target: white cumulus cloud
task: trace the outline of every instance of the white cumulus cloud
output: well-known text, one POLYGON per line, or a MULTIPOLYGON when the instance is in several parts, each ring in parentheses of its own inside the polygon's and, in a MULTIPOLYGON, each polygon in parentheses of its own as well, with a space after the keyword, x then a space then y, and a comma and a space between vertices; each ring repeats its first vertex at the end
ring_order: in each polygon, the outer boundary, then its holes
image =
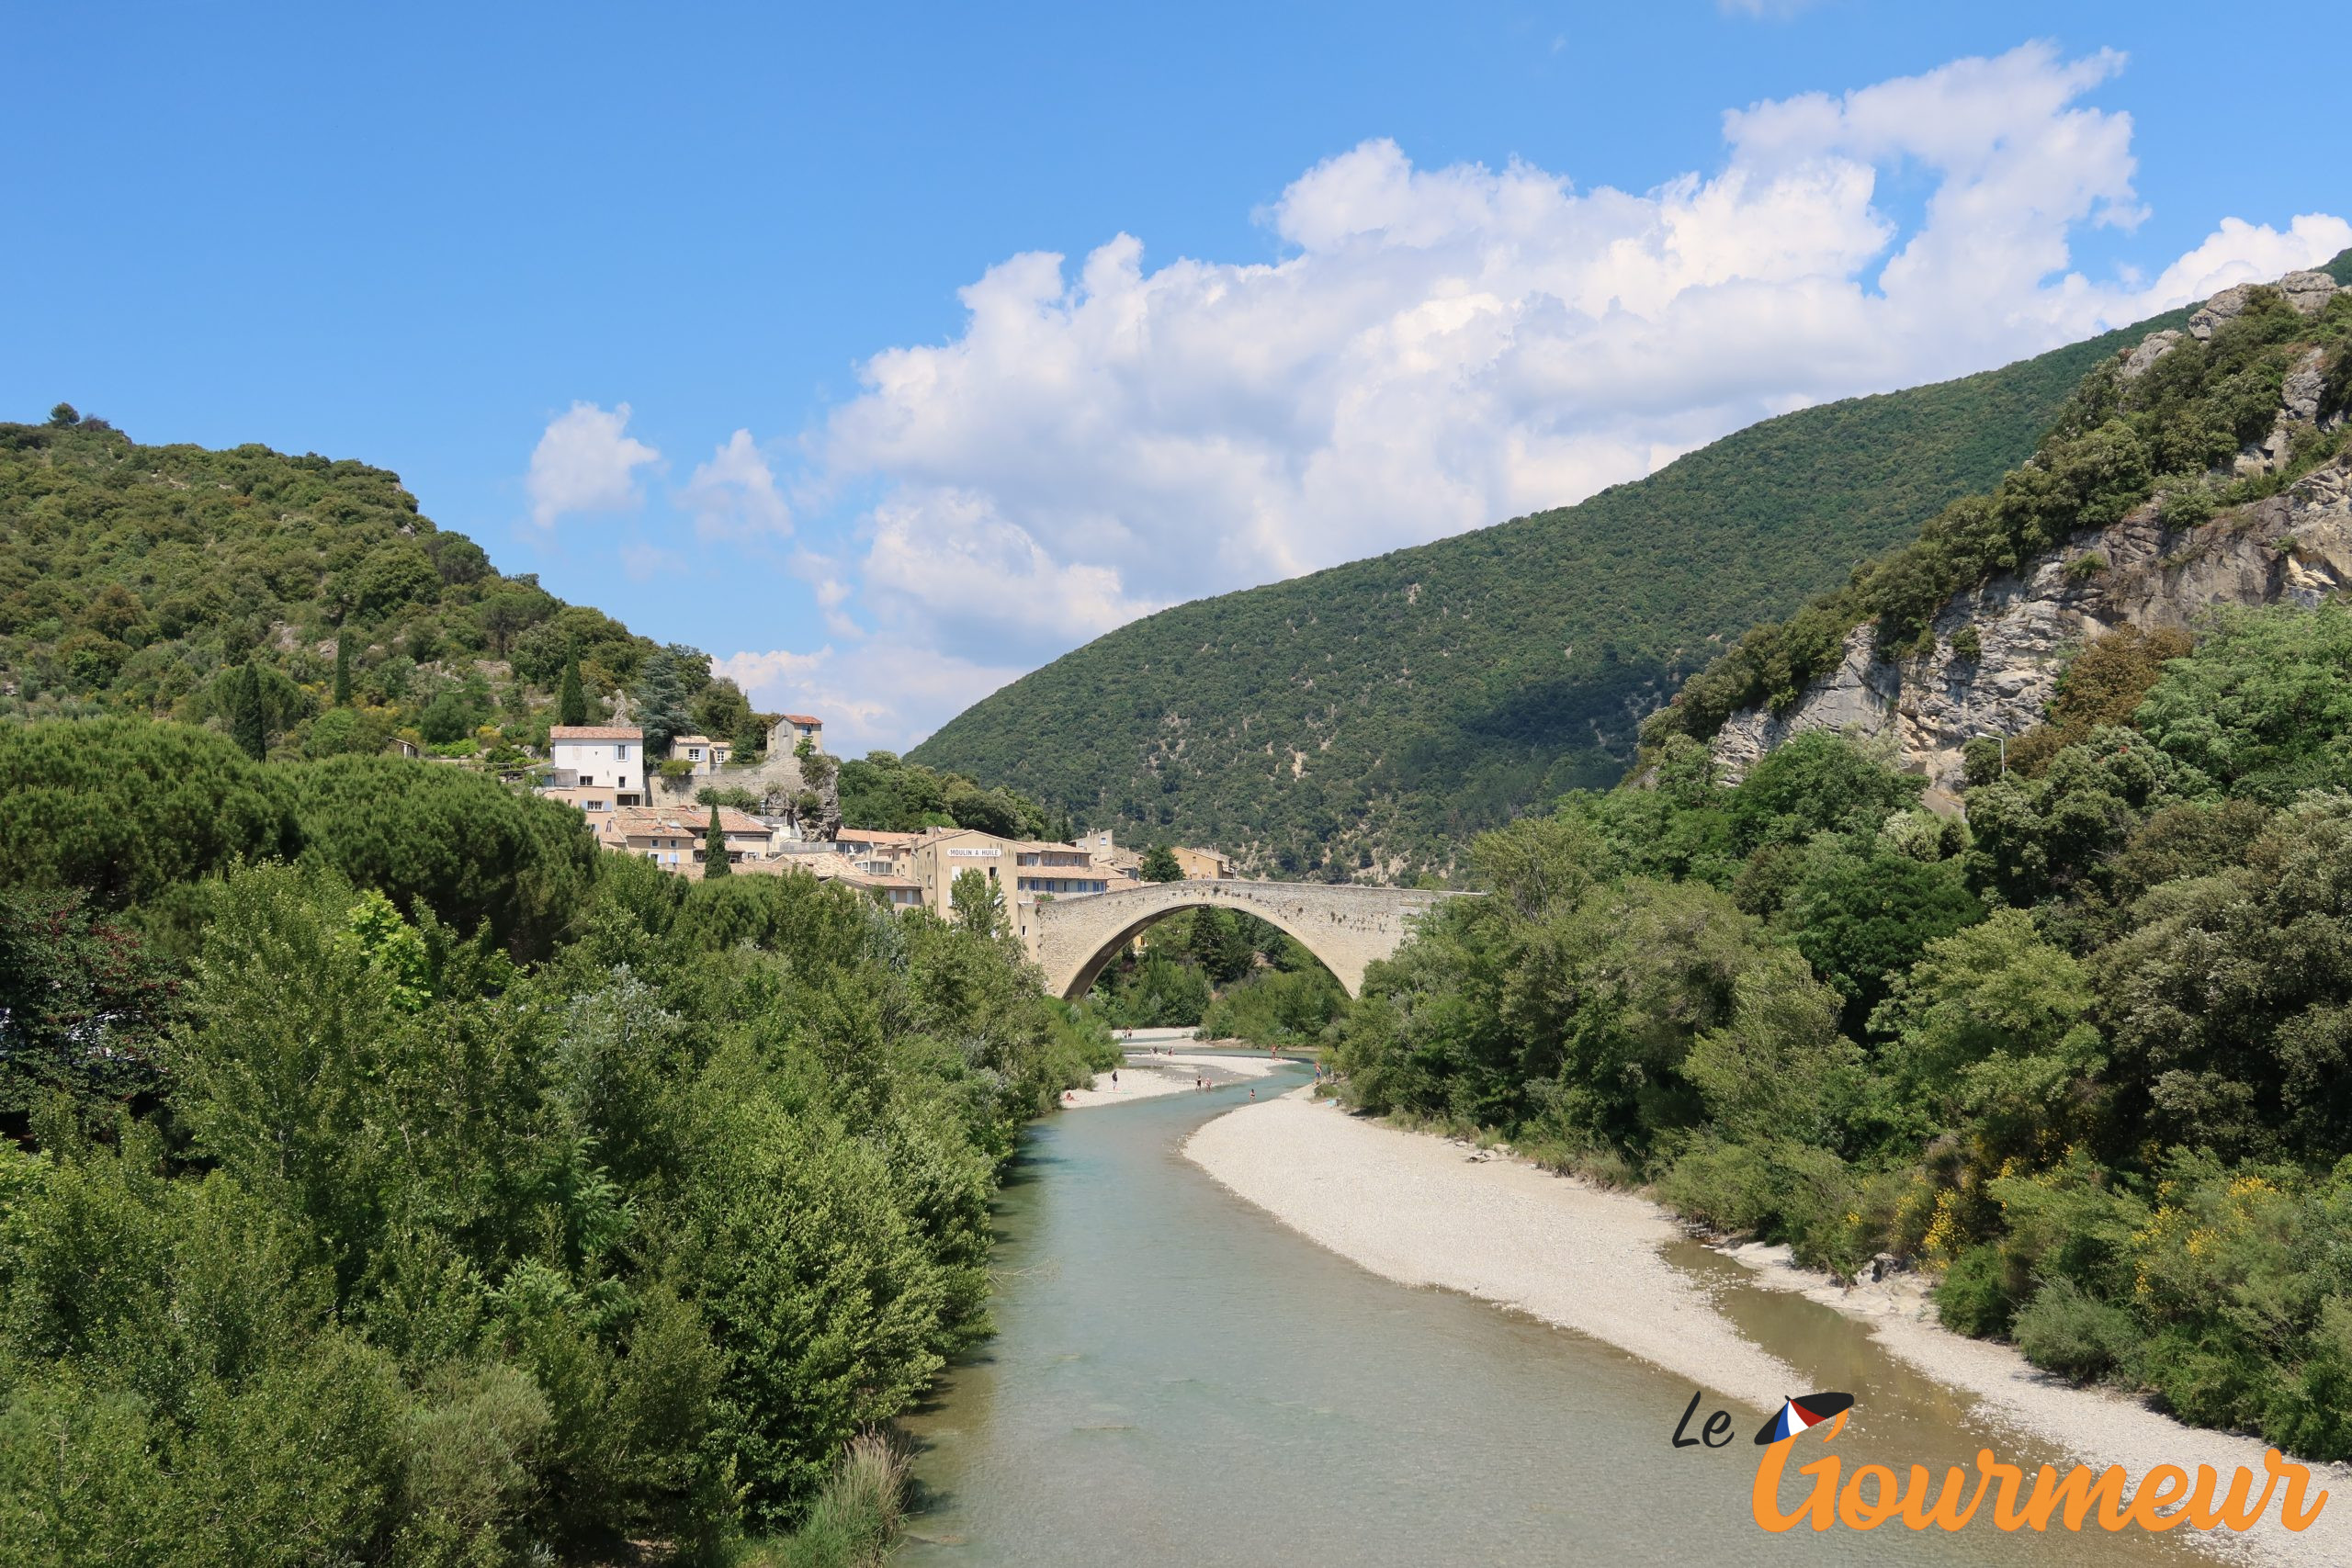
POLYGON ((704 539, 788 535, 792 527, 791 512, 776 485, 775 476, 747 429, 738 429, 709 460, 695 468, 681 499, 695 519, 697 535, 704 539))
POLYGON ((582 400, 549 422, 533 452, 526 482, 534 521, 544 529, 564 514, 628 510, 641 502, 634 470, 660 460, 660 452, 625 434, 632 412, 625 401, 609 411, 582 400))
MULTIPOLYGON (((1305 171, 1261 216, 1283 247, 1275 262, 1147 261, 1140 239, 1117 234, 1076 263, 1047 252, 1012 255, 960 291, 967 319, 944 344, 885 349, 861 365, 862 389, 813 438, 817 489, 874 492, 848 560, 823 562, 827 622, 838 638, 869 617, 876 645, 923 682, 857 722, 903 746, 955 710, 937 707, 1165 604, 1281 578, 1578 500, 1758 419, 1819 401, 1948 378, 2014 360, 2242 281, 2313 264, 2352 243, 2342 218, 2306 214, 2283 230, 2228 218, 2194 249, 2151 270, 2095 279, 2072 269, 2070 241, 2086 227, 2140 222, 2130 115, 2083 101, 2123 67, 2108 51, 2073 59, 2040 43, 1837 95, 1810 94, 1726 111, 1720 164, 1631 193, 1521 163, 1419 167, 1392 141, 1372 140, 1305 171), (1905 192, 1891 202, 1881 186, 1899 169, 1905 192)), ((828 656, 825 677, 847 691, 879 689, 850 659, 828 656)))
POLYGON ((1024 672, 1021 667, 972 660, 943 659, 931 648, 879 637, 838 651, 830 642, 812 652, 784 650, 740 652, 713 660, 713 672, 735 680, 761 712, 809 712, 825 721, 827 749, 852 757, 876 749, 901 750, 956 713, 1024 672))

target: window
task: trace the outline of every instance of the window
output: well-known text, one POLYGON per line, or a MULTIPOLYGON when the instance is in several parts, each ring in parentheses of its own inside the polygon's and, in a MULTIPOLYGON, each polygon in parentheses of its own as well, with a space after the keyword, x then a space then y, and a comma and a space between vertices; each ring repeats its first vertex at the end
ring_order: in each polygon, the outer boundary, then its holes
POLYGON ((626 743, 616 746, 616 756, 617 760, 626 761, 628 755, 628 747, 626 743))

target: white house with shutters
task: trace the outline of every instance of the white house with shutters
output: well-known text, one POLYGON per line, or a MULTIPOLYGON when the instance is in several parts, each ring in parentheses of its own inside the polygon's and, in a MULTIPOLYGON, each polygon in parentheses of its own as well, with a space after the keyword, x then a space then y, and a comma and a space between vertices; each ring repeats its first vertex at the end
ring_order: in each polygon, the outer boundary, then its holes
POLYGON ((644 801, 645 761, 641 731, 634 727, 605 726, 557 726, 549 730, 549 761, 559 787, 594 791, 610 791, 615 806, 639 806, 644 801))

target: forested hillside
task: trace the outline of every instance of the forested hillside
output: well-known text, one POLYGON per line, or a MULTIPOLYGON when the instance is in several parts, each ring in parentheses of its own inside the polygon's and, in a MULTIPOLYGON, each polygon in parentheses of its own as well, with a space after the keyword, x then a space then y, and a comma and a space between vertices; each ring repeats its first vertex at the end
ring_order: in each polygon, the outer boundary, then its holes
POLYGON ((1928 1271, 1947 1326, 2012 1339, 2029 1359, 2066 1378, 2151 1392, 2184 1421, 2252 1432, 2308 1459, 2352 1459, 2352 607, 2236 612, 2197 645, 2094 644, 2078 662, 2030 778, 2015 768, 1968 791, 1965 821, 1918 808, 1921 784, 1844 737, 1816 729, 1770 752, 1736 789, 1716 783, 1706 748, 1680 733, 1661 741, 1652 786, 1579 794, 1477 840, 1470 855, 1494 897, 1450 901, 1390 963, 1376 964, 1334 1035, 1348 1097, 1363 1108, 1501 1134, 1525 1155, 1614 1182, 1648 1183, 1664 1201, 1713 1228, 1791 1243, 1801 1259, 1849 1277, 1883 1253, 1928 1271))
POLYGON ((1671 731, 1708 739, 1736 710, 1759 706, 1787 710, 1814 679, 1839 663, 1849 632, 1869 622, 1880 659, 1928 654, 1939 644, 1933 621, 1955 594, 2031 562, 2080 531, 2109 527, 2148 502, 2165 529, 2190 529, 2222 511, 2276 494, 2339 453, 2348 437, 2340 419, 2352 406, 2352 291, 2339 290, 2321 307, 2299 309, 2273 287, 2245 289, 2242 309, 2201 339, 2181 338, 2131 375, 2112 357, 2092 369, 2056 414, 2032 457, 1985 494, 1962 497, 1925 523, 1917 539, 1854 570, 1849 581, 1781 622, 1752 627, 1642 727, 1653 739, 1671 731), (2284 387, 2291 367, 2312 363, 2311 403, 2289 410, 2284 387), (2251 472, 2236 472, 2236 458, 2275 433, 2289 445, 2251 472))
POLYGON ((1545 1162, 1652 1190, 1704 1225, 1791 1244, 1802 1260, 1849 1276, 1877 1259, 1928 1270, 1947 1326, 2013 1340, 2029 1360, 2064 1377, 2148 1393, 2186 1422, 2252 1431, 2305 1458, 2352 1458, 2352 607, 2335 601, 2215 611, 2195 632, 2122 625, 2072 655, 2043 722, 2006 746, 1972 742, 1962 818, 1923 808, 1924 779, 1889 765, 1895 745, 1823 727, 1794 734, 1726 788, 1704 739, 1733 706, 1785 701, 1855 627, 1875 617, 1881 647, 1914 648, 1950 593, 1992 571, 2028 569, 2072 534, 2147 503, 2222 527, 2254 527, 2268 497, 2303 479, 2340 499, 2352 454, 2352 293, 2304 305, 2263 287, 2126 376, 2105 365, 2086 377, 2034 457, 1788 621, 1755 629, 1649 724, 1644 777, 1608 792, 1583 791, 1476 841, 1469 857, 1494 897, 1448 902, 1329 1029, 1350 1100, 1368 1109, 1500 1134, 1545 1162), (2269 443, 2262 465, 2234 461, 2257 435, 2269 443))
POLYGON ((1258 589, 1182 605, 1115 631, 1012 684, 947 724, 910 757, 1037 796, 1053 812, 1226 848, 1263 872, 1341 876, 1448 863, 1460 840, 1571 787, 1611 783, 1634 755, 1636 722, 1742 632, 1845 581, 1851 568, 1911 536, 1955 499, 1985 490, 2030 454, 2088 369, 2185 311, 1958 381, 1814 408, 1758 424, 1578 505, 1258 589))
POLYGON ((543 738, 568 660, 576 658, 591 717, 624 692, 650 734, 691 727, 759 748, 765 737, 742 694, 692 648, 659 646, 591 607, 565 604, 527 575, 503 576, 470 538, 435 527, 393 474, 354 461, 281 454, 255 445, 219 452, 185 445, 147 446, 62 404, 45 424, 0 423, 0 717, 129 712, 203 723, 226 707, 225 672, 251 664, 262 679, 267 744, 303 755, 379 750, 394 733, 455 756, 491 751, 543 738), (338 679, 350 686, 349 702, 334 701, 338 679))
POLYGON ((921 1395, 947 1357, 986 1333, 991 1193, 1021 1125, 1119 1054, 1102 1024, 1042 995, 1016 944, 798 874, 684 881, 640 859, 598 852, 573 809, 514 791, 481 773, 393 756, 254 760, 227 735, 140 717, 0 725, 0 1562, 254 1565, 878 1562, 897 1509, 899 1463, 871 1433, 921 1395))

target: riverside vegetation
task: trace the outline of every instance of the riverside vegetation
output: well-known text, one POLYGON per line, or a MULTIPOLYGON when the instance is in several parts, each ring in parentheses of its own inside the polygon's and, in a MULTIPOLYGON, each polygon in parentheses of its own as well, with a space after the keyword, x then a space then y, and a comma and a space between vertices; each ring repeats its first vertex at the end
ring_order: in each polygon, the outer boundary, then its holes
POLYGON ((0 727, 0 1112, 12 1137, 0 1141, 0 1559, 25 1564, 121 1562, 199 1565, 652 1560, 827 1564, 875 1562, 893 1532, 901 1461, 870 1434, 916 1397, 948 1355, 987 1331, 989 1201, 1019 1126, 1117 1054, 1100 1021, 1042 997, 1012 945, 797 875, 687 882, 594 847, 573 814, 461 769, 376 756, 257 762, 219 732, 121 717, 0 727))
POLYGON ((1787 703, 1856 625, 1875 618, 1882 645, 1912 645, 1951 592, 2154 497, 2197 518, 2269 492, 2340 451, 2346 428, 2304 427, 2284 470, 2241 480, 2208 474, 2257 423, 2269 429, 2289 355, 2324 350, 2324 419, 2352 403, 2352 298, 2308 320, 2256 289, 2243 318, 2168 355, 2129 388, 2103 367, 2071 398, 2035 462, 1943 512, 1918 542, 1856 571, 1849 587, 1747 637, 1650 724, 1644 777, 1478 838, 1470 857, 1496 897, 1444 905, 1392 962, 1376 964, 1335 1033, 1348 1095, 1366 1108, 1503 1134, 1533 1156, 1614 1181, 1649 1181, 1661 1200, 1702 1225, 1790 1243, 1799 1259, 1849 1276, 1887 1254, 1930 1267, 1942 1321, 1966 1334, 2007 1337, 2043 1369, 2148 1391, 2187 1422, 2253 1431, 2306 1459, 2352 1459, 2352 605, 2216 612, 2196 637, 2123 627, 2078 651, 2045 724, 2008 749, 1971 742, 1964 820, 1921 808, 1922 784, 1863 743, 1816 729, 1786 742, 1726 788, 1702 738, 1743 703, 1787 703))
POLYGON ((1107 1023, 1119 1028, 1198 1027, 1205 1038, 1244 1040, 1259 1044, 1305 1046, 1317 1043, 1349 1003, 1336 978, 1298 942, 1268 922, 1244 913, 1211 907, 1182 911, 1154 925, 1147 941, 1124 952, 1099 977, 1091 999, 1107 1023))
MULTIPOLYGON (((2178 312, 1980 376, 1803 411, 1748 428, 1581 503, 1283 582, 1185 604, 1117 629, 978 703, 910 753, 913 760, 1026 791, 1055 813, 1226 849, 1248 871, 1343 878, 1447 869, 1468 837, 1572 788, 1613 783, 1634 755, 1635 723, 1750 626, 1793 613, 1956 500, 1985 491, 2033 452, 2086 374, 2154 328, 2181 325, 2178 312)), ((2352 283, 2350 254, 2330 264, 2338 281, 2352 283)))

